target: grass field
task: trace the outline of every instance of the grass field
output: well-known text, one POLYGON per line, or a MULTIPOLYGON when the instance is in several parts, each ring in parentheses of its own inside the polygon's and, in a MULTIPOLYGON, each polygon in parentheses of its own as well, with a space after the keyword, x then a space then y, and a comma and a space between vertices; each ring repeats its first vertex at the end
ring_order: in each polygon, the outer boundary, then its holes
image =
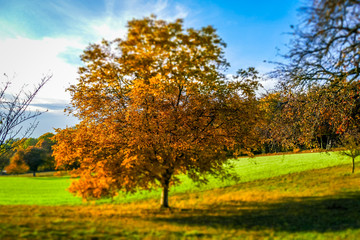
MULTIPOLYGON (((211 181, 211 185, 196 190, 188 191, 187 180, 173 192, 170 201, 172 210, 158 210, 158 194, 155 199, 150 196, 144 197, 147 193, 138 194, 145 200, 131 201, 131 197, 126 199, 127 203, 117 204, 122 201, 118 198, 115 203, 91 204, 82 204, 76 200, 70 200, 57 203, 48 197, 48 201, 32 200, 31 205, 13 205, 20 202, 5 199, 3 190, 0 196, 0 239, 16 239, 20 238, 31 239, 360 239, 360 173, 351 174, 350 160, 340 158, 335 154, 328 155, 320 154, 297 154, 293 155, 263 157, 252 159, 240 159, 237 163, 237 172, 242 174, 242 182, 236 184, 211 181), (321 168, 328 165, 339 165, 334 167, 321 168), (223 184, 232 186, 218 188, 223 184), (312 166, 310 159, 315 161, 312 166)), ((21 189, 25 191, 26 187, 21 179, 51 192, 55 189, 66 197, 65 189, 71 179, 44 177, 35 178, 23 177, 0 177, 1 189, 7 188, 8 181, 19 180, 18 184, 24 185, 21 189)), ((18 195, 15 184, 12 194, 18 195)), ((30 192, 37 192, 34 185, 30 192)), ((77 199, 68 194, 69 199, 77 199)))
MULTIPOLYGON (((349 172, 351 169, 351 161, 336 153, 306 153, 302 154, 278 155, 255 157, 257 158, 241 158, 233 161, 234 168, 233 171, 237 173, 241 181, 226 180, 222 181, 210 177, 209 184, 198 186, 185 176, 180 176, 182 184, 171 188, 170 192, 170 196, 182 193, 186 193, 195 192, 230 186, 237 183, 250 181, 278 176, 290 173, 305 171, 305 170, 323 168, 343 164, 349 164, 349 172)), ((77 205, 82 204, 81 199, 74 197, 66 190, 72 180, 68 177, 20 177, 9 176, 0 178, 0 204, 10 205, 15 204, 59 205, 77 205)), ((140 191, 134 194, 121 194, 113 200, 113 203, 126 203, 138 200, 152 199, 160 197, 160 190, 154 190, 152 191, 140 191)), ((102 200, 98 203, 110 203, 112 200, 102 200)))

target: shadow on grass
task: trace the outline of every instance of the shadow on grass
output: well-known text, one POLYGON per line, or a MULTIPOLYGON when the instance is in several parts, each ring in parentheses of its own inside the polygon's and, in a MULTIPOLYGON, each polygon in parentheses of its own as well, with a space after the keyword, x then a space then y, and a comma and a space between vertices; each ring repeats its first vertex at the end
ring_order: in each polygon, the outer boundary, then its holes
POLYGON ((153 218, 152 220, 162 222, 193 226, 205 226, 219 228, 253 230, 273 229, 277 231, 296 232, 312 231, 319 232, 334 232, 349 229, 360 229, 360 193, 348 193, 350 194, 322 197, 288 198, 279 203, 233 202, 228 202, 223 205, 209 207, 207 210, 193 209, 175 209, 173 214, 166 216, 153 218))

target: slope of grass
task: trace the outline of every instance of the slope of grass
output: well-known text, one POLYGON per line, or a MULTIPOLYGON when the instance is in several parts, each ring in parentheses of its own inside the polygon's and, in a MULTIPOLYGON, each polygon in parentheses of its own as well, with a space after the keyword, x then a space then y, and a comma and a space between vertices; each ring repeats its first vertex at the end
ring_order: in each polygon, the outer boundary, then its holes
MULTIPOLYGON (((261 156, 253 158, 241 158, 231 161, 233 168, 231 171, 237 174, 241 179, 236 181, 229 179, 223 181, 210 176, 207 184, 198 185, 185 176, 179 176, 182 184, 172 187, 170 193, 171 196, 181 193, 195 192, 230 186, 238 183, 273 177, 291 173, 299 172, 314 169, 318 169, 347 163, 351 172, 351 160, 334 152, 328 153, 305 153, 297 154, 279 155, 261 156)), ((133 194, 121 194, 113 200, 120 203, 130 202, 136 200, 155 198, 159 198, 160 194, 160 190, 155 190, 150 192, 146 191, 140 191, 133 194)))
POLYGON ((173 208, 169 210, 158 210, 158 203, 156 199, 140 201, 124 204, 114 204, 66 206, 0 205, 0 239, 17 239, 21 238, 30 239, 360 239, 360 173, 349 174, 349 164, 334 167, 312 170, 242 183, 227 187, 210 190, 179 194, 171 198, 173 208))
MULTIPOLYGON (((241 158, 232 161, 234 168, 231 170, 239 175, 241 181, 235 181, 230 179, 223 181, 210 177, 209 184, 198 186, 185 176, 180 176, 182 184, 172 187, 170 193, 171 196, 181 193, 187 193, 201 191, 229 186, 240 182, 244 182, 267 178, 295 172, 299 172, 311 169, 321 168, 343 164, 349 164, 350 171, 350 160, 335 153, 306 153, 304 154, 278 155, 272 156, 265 156, 253 158, 241 158)), ((71 179, 67 177, 19 177, 8 176, 4 177, 0 177, 0 204, 26 204, 49 205, 78 205, 83 203, 80 199, 72 196, 66 189, 69 186, 71 179)), ((125 203, 140 200, 155 198, 159 198, 160 194, 159 190, 150 191, 142 191, 132 194, 121 194, 112 201, 118 203, 125 203)), ((97 203, 110 203, 112 200, 102 200, 97 203)))

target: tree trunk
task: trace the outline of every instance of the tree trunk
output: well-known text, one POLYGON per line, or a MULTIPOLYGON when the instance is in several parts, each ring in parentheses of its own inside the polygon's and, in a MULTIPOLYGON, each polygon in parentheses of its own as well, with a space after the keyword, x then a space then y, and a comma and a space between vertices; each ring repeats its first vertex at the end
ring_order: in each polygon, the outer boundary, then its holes
POLYGON ((352 158, 352 173, 354 173, 355 167, 355 158, 352 158))
POLYGON ((37 176, 36 175, 36 171, 33 171, 33 177, 37 176))
POLYGON ((169 181, 167 180, 164 185, 162 191, 160 205, 161 203, 161 208, 169 208, 168 199, 169 185, 169 181))

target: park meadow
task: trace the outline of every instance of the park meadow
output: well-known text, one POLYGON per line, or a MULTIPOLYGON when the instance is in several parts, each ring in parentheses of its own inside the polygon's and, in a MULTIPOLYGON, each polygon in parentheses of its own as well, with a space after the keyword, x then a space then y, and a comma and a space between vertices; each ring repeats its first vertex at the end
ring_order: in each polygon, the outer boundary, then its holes
POLYGON ((310 153, 264 156, 252 158, 240 158, 235 160, 234 171, 241 176, 239 180, 225 180, 211 179, 208 184, 194 187, 194 183, 184 176, 182 184, 172 189, 170 196, 171 209, 158 209, 160 191, 144 191, 126 195, 120 195, 112 199, 85 202, 66 191, 71 179, 67 176, 40 175, 36 178, 29 176, 1 176, 0 182, 3 187, 0 191, 0 239, 153 239, 357 239, 360 234, 360 223, 356 216, 360 210, 359 197, 359 187, 360 173, 351 174, 350 160, 336 153, 310 153))

